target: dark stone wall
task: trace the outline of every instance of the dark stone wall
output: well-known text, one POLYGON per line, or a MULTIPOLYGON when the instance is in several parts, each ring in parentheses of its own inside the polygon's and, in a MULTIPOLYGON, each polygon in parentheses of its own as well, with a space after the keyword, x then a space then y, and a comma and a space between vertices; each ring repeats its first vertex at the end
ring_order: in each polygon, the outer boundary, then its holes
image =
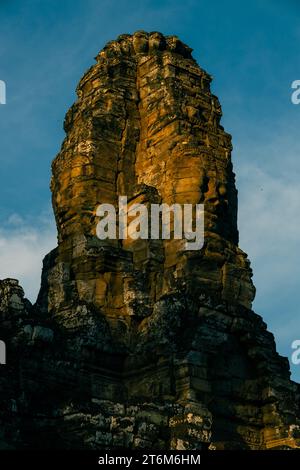
POLYGON ((29 304, 16 280, 0 280, 0 338, 7 342, 8 364, 0 367, 0 448, 82 448, 229 449, 299 448, 299 386, 291 381, 288 361, 277 354, 273 336, 262 319, 250 309, 255 293, 249 260, 238 246, 237 213, 237 194, 231 160, 231 138, 220 124, 222 112, 218 99, 210 91, 211 77, 196 64, 190 49, 175 36, 165 37, 159 33, 138 32, 133 35, 123 35, 106 45, 77 87, 78 99, 67 113, 64 125, 66 137, 52 167, 53 206, 58 230, 58 247, 46 256, 43 267, 41 288, 36 305, 29 304), (117 206, 119 196, 128 196, 129 208, 135 203, 204 204, 205 241, 200 251, 185 251, 182 240, 99 240, 96 235, 96 207, 103 202, 117 206))

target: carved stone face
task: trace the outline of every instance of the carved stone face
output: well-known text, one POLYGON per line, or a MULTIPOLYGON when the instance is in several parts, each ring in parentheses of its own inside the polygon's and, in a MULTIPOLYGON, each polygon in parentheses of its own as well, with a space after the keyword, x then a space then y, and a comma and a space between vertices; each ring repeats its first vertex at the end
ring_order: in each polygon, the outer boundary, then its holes
MULTIPOLYGON (((105 47, 106 59, 99 61, 83 78, 78 88, 79 99, 67 117, 65 128, 68 134, 62 149, 54 164, 52 186, 53 200, 59 234, 61 261, 70 263, 77 282, 76 287, 80 297, 99 306, 106 302, 105 312, 115 311, 118 302, 127 316, 121 287, 116 291, 116 278, 105 290, 99 274, 116 268, 122 279, 123 260, 114 268, 114 261, 105 255, 96 236, 95 208, 104 202, 116 206, 119 196, 127 196, 130 200, 139 197, 138 186, 143 185, 147 195, 146 203, 156 203, 151 196, 153 191, 161 204, 204 204, 205 224, 210 254, 202 253, 205 267, 195 267, 201 278, 212 277, 216 280, 213 288, 221 290, 220 266, 215 264, 213 256, 222 258, 215 244, 218 239, 223 248, 228 243, 237 243, 236 212, 236 192, 230 159, 231 141, 215 117, 221 114, 219 103, 207 87, 202 87, 202 80, 210 81, 210 77, 191 60, 190 49, 175 36, 164 38, 160 33, 139 31, 132 36, 122 36, 105 47), (88 264, 80 261, 88 251, 88 264), (168 54, 160 54, 164 47, 168 48, 168 54), (77 242, 79 233, 85 241, 77 242)), ((160 273, 159 292, 166 292, 173 287, 173 274, 183 270, 181 240, 172 238, 168 240, 158 240, 154 247, 150 239, 129 241, 108 240, 109 252, 122 246, 124 263, 132 259, 134 268, 154 263, 160 273)))
POLYGON ((166 42, 162 34, 155 32, 151 34, 150 33, 149 42, 149 51, 162 50, 164 50, 166 47, 166 42))
POLYGON ((146 53, 148 50, 148 37, 146 33, 142 32, 136 32, 133 36, 133 45, 135 53, 146 53))

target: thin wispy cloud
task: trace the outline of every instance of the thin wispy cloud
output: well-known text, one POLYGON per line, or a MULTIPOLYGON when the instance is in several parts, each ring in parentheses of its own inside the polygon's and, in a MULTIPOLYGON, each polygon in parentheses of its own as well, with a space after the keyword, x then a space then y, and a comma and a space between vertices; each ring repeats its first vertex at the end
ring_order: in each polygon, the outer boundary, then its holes
POLYGON ((18 279, 25 292, 26 297, 34 303, 36 299, 40 284, 43 257, 56 246, 56 229, 52 217, 48 214, 43 213, 33 221, 29 219, 24 219, 20 214, 12 214, 4 223, 0 228, 0 279, 9 278, 18 279))
MULTIPOLYGON (((275 333, 279 351, 288 356, 290 352, 289 337, 300 333, 300 325, 297 320, 299 300, 297 282, 300 278, 298 265, 299 201, 300 144, 298 137, 300 107, 292 106, 290 98, 292 81, 300 78, 299 62, 299 6, 297 1, 254 0, 245 6, 239 0, 206 2, 199 0, 131 0, 93 0, 9 1, 0 1, 1 27, 0 56, 1 65, 0 78, 7 82, 7 105, 0 108, 0 278, 11 276, 19 278, 30 298, 34 299, 40 283, 42 257, 56 245, 55 229, 51 212, 49 221, 40 222, 41 214, 51 197, 48 187, 50 178, 50 163, 58 151, 63 138, 62 124, 65 112, 76 98, 75 88, 81 76, 93 62, 93 58, 108 40, 114 39, 120 34, 142 29, 149 31, 159 30, 166 34, 176 34, 194 49, 194 56, 202 67, 213 75, 213 92, 220 98, 224 114, 223 125, 233 136, 233 160, 239 194, 240 247, 249 254, 253 269, 257 295, 254 307, 266 320, 270 330, 275 333)), ((300 366, 294 375, 300 380, 300 366)))
MULTIPOLYGON (((299 313, 300 295, 299 290, 300 268, 298 255, 300 248, 300 187, 295 173, 289 174, 280 173, 280 163, 270 171, 264 166, 247 158, 243 163, 239 164, 238 178, 239 182, 239 215, 240 247, 248 253, 254 273, 254 282, 257 289, 254 308, 264 319, 275 336, 278 350, 282 354, 291 357, 291 342, 300 337, 300 320, 299 313)), ((299 367, 292 366, 295 378, 299 381, 299 367)), ((289 159, 293 153, 290 148, 289 159)))

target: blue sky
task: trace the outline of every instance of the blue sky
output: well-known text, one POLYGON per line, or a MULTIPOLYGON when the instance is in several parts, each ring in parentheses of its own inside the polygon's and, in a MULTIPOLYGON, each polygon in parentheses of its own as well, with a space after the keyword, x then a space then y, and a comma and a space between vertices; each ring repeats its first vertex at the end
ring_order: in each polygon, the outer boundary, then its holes
MULTIPOLYGON (((0 107, 0 278, 11 276, 19 278, 32 301, 38 288, 42 257, 57 243, 51 207, 49 186, 51 161, 59 150, 63 137, 62 124, 65 113, 75 99, 75 86, 84 72, 93 62, 93 58, 106 42, 123 33, 131 33, 139 29, 158 30, 166 34, 176 34, 193 49, 198 63, 214 77, 213 92, 218 95, 223 108, 225 129, 233 135, 233 159, 239 193, 239 214, 240 246, 251 258, 257 292, 254 308, 265 320, 276 338, 279 352, 290 357, 292 340, 300 339, 299 292, 300 267, 299 263, 300 201, 300 150, 299 129, 300 107, 291 104, 291 83, 300 78, 300 4, 295 0, 254 0, 246 2, 231 0, 140 1, 108 0, 0 0, 0 79, 7 83, 7 104, 0 107)), ((293 366, 293 377, 300 382, 300 366, 293 366)))

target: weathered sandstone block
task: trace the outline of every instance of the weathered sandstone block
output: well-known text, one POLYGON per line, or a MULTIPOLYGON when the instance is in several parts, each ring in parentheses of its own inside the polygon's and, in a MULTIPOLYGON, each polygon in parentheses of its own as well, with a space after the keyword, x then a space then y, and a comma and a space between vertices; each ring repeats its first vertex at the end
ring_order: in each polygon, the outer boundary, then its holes
POLYGON ((64 124, 66 135, 60 151, 53 162, 51 187, 58 234, 58 245, 44 260, 40 294, 34 307, 26 299, 16 280, 0 281, 0 337, 8 342, 9 367, 0 369, 1 422, 0 448, 103 448, 114 447, 168 449, 238 449, 294 448, 300 445, 299 386, 290 380, 288 361, 277 354, 273 337, 260 316, 250 310, 255 293, 250 265, 245 253, 238 247, 237 194, 231 160, 231 137, 220 124, 222 113, 219 101, 210 91, 211 76, 198 66, 191 54, 192 50, 176 37, 140 31, 132 35, 122 35, 106 45, 77 86, 78 99, 67 113, 64 124), (128 239, 100 240, 96 235, 98 204, 108 203, 118 207, 119 196, 127 196, 129 204, 205 204, 205 242, 200 251, 184 250, 182 240, 136 240, 128 239))

